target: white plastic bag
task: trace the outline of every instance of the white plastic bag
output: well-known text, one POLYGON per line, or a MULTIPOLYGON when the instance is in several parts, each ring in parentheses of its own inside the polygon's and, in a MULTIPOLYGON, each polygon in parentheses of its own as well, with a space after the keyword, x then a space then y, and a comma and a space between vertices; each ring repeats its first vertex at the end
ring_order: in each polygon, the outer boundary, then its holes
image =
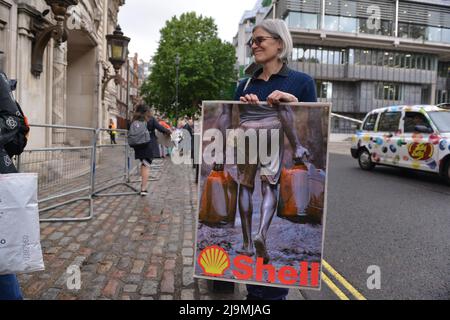
POLYGON ((37 186, 38 176, 34 173, 20 173, 16 174, 0 174, 0 274, 27 273, 44 270, 44 265, 42 251, 40 241, 40 233, 38 203, 37 198, 37 186))

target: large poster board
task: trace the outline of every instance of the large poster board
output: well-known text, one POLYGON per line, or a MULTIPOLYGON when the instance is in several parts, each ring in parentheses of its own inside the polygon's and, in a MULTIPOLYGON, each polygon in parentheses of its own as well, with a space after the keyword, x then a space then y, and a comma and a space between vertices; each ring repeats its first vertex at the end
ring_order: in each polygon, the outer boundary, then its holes
POLYGON ((199 194, 194 277, 252 284, 291 288, 311 288, 320 289, 321 267, 326 211, 327 153, 330 128, 330 104, 310 103, 300 103, 271 106, 264 103, 257 105, 226 101, 203 102, 201 152, 202 158, 199 176, 199 194))

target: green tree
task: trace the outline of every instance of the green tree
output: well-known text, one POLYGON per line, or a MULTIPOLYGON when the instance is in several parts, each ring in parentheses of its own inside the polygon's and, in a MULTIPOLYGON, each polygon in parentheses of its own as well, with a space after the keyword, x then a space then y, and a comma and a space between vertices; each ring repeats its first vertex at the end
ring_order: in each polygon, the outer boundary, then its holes
POLYGON ((141 88, 141 93, 146 103, 165 113, 171 117, 187 115, 192 115, 199 111, 199 106, 203 100, 210 100, 231 99, 229 87, 236 80, 235 61, 235 48, 229 43, 223 42, 218 38, 217 27, 212 18, 197 16, 194 12, 183 14, 179 17, 173 17, 160 32, 161 36, 158 49, 153 59, 154 64, 150 75, 141 88), (175 109, 176 85, 176 66, 175 62, 177 53, 180 57, 179 70, 179 107, 175 109))

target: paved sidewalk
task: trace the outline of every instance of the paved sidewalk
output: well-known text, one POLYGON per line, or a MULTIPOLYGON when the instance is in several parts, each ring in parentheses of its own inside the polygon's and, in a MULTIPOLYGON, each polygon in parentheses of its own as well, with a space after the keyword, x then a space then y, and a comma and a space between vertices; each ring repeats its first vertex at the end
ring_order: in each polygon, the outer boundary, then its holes
MULTIPOLYGON (((42 242, 46 271, 18 276, 26 299, 182 299, 243 299, 246 293, 245 286, 237 286, 234 294, 213 294, 208 290, 206 281, 192 280, 193 264, 194 231, 197 197, 197 187, 194 182, 194 170, 189 166, 174 166, 170 160, 166 159, 160 173, 160 180, 151 182, 148 197, 131 196, 100 198, 95 199, 95 217, 91 221, 79 223, 41 223, 42 242), (81 271, 81 290, 70 290, 67 285, 68 274, 67 269, 74 265, 79 266, 81 271)), ((82 201, 54 211, 57 216, 87 215, 87 205, 82 201)))

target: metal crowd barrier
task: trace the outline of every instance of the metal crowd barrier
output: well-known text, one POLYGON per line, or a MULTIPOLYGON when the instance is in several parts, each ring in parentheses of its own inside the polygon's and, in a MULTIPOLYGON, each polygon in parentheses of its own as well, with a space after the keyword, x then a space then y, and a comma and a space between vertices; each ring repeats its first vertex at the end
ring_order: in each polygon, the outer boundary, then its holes
MULTIPOLYGON (((32 134, 43 138, 46 144, 52 147, 27 149, 14 161, 19 172, 37 172, 39 177, 38 188, 38 201, 40 206, 41 222, 79 222, 91 220, 94 216, 94 198, 99 197, 106 197, 136 195, 140 192, 131 184, 140 182, 140 180, 132 181, 132 174, 139 175, 140 163, 134 159, 134 150, 127 145, 127 130, 114 129, 117 133, 116 144, 111 144, 110 135, 111 129, 98 129, 70 126, 46 125, 30 125, 32 134), (67 218, 64 212, 60 211, 48 218, 41 218, 50 211, 67 205, 69 210, 74 211, 74 217, 67 218), (89 201, 89 215, 82 214, 78 201, 89 201), (121 187, 126 187, 131 192, 116 191, 121 187)), ((156 159, 151 168, 158 170, 164 166, 164 162, 156 159)), ((159 177, 150 177, 150 181, 159 180, 159 177)))
POLYGON ((132 160, 130 156, 130 150, 132 150, 127 143, 128 130, 113 129, 117 132, 116 139, 117 144, 113 144, 109 134, 114 130, 108 129, 97 129, 97 142, 96 146, 97 156, 97 160, 94 169, 94 191, 93 196, 96 197, 123 196, 140 194, 136 188, 132 186, 130 178, 131 166, 132 160), (115 189, 120 186, 122 186, 132 190, 131 192, 115 192, 105 193, 103 192, 109 189, 115 189), (112 159, 124 159, 121 161, 108 161, 112 159), (110 143, 105 143, 105 141, 110 141, 110 143))
POLYGON ((35 172, 39 173, 38 191, 39 205, 48 205, 40 209, 40 213, 45 212, 81 201, 89 201, 89 216, 68 218, 60 217, 41 219, 42 222, 67 222, 86 221, 92 219, 94 214, 93 193, 94 170, 95 158, 96 130, 91 128, 68 126, 46 125, 31 125, 33 134, 44 137, 47 141, 51 139, 53 147, 43 148, 26 149, 16 160, 18 172, 35 172))

